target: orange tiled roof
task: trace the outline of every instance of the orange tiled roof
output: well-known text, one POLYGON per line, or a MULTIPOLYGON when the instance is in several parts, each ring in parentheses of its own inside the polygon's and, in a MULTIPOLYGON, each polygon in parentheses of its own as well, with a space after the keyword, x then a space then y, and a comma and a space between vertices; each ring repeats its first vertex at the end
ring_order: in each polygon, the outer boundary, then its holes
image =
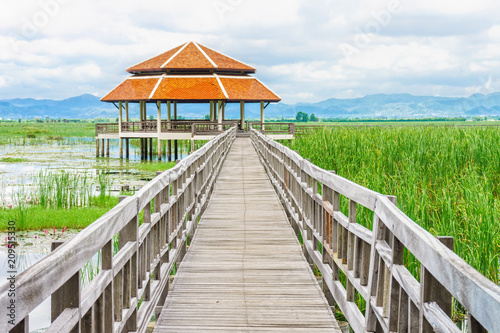
POLYGON ((272 101, 277 102, 281 99, 257 79, 253 77, 244 78, 238 77, 220 77, 220 80, 226 91, 228 96, 228 100, 232 100, 236 101, 240 100, 249 101, 272 101))
POLYGON ((153 100, 194 100, 192 101, 201 100, 218 100, 225 99, 223 92, 214 76, 200 77, 202 76, 188 77, 173 77, 165 76, 152 97, 153 100))
POLYGON ((255 68, 194 42, 189 42, 162 54, 133 66, 127 69, 128 72, 136 74, 141 73, 176 71, 195 71, 224 72, 230 71, 234 72, 255 73, 255 68))
POLYGON ((133 76, 128 78, 104 97, 100 100, 109 102, 118 101, 138 101, 145 100, 149 99, 150 94, 158 82, 161 77, 135 77, 133 76))
POLYGON ((233 102, 240 101, 255 102, 259 101, 274 102, 279 102, 280 98, 254 77, 250 76, 221 76, 211 74, 207 75, 166 75, 144 76, 131 76, 102 99, 102 101, 110 102, 125 101, 154 101, 161 100, 194 101, 224 100, 233 102))

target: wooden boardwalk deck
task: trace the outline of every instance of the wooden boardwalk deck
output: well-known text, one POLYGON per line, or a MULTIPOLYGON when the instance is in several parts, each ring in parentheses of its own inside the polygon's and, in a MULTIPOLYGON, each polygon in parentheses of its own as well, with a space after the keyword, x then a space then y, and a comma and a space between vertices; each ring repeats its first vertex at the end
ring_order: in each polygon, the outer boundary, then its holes
POLYGON ((194 240, 180 266, 154 332, 220 332, 280 331, 295 332, 340 332, 336 321, 303 255, 299 244, 268 178, 248 138, 237 138, 224 164, 208 207, 199 224, 194 240))

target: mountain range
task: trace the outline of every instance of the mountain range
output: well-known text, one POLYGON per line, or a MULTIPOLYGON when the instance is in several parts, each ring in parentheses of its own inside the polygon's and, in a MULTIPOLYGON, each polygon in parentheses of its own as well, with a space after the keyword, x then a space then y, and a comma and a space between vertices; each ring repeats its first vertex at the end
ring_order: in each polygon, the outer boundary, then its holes
MULTIPOLYGON (((299 111, 322 118, 386 118, 390 119, 407 118, 452 117, 463 117, 467 118, 481 116, 500 117, 500 92, 488 94, 475 94, 468 97, 450 97, 416 96, 408 94, 383 94, 369 95, 361 98, 347 99, 337 99, 333 98, 315 103, 303 103, 291 104, 279 103, 269 105, 266 109, 266 118, 294 118, 299 111)), ((119 113, 113 104, 101 102, 98 96, 87 94, 62 100, 38 99, 12 99, 0 100, 0 118, 4 119, 35 118, 60 118, 75 119, 116 118, 119 113)), ((178 114, 186 118, 202 118, 208 114, 208 104, 178 104, 178 114)), ((259 104, 251 104, 246 107, 246 118, 260 118, 259 104)), ((239 118, 239 104, 228 104, 225 118, 239 118)), ((138 113, 137 103, 130 107, 131 117, 138 118, 138 113)), ((148 104, 148 115, 156 116, 155 106, 148 104)))

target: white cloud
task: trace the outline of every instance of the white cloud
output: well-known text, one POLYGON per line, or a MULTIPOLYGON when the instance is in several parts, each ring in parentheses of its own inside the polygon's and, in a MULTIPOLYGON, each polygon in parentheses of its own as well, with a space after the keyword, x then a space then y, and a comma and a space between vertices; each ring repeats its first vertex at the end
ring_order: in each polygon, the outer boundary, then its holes
POLYGON ((305 100, 318 100, 334 97, 352 97, 375 93, 405 92, 416 94, 465 95, 475 88, 482 77, 500 77, 500 26, 496 22, 500 9, 493 0, 463 1, 356 0, 352 1, 260 0, 188 0, 183 2, 171 0, 154 0, 138 2, 134 0, 86 1, 64 0, 24 0, 2 4, 3 9, 0 13, 0 60, 1 84, 0 98, 28 97, 45 98, 63 98, 90 92, 103 95, 127 76, 125 68, 190 40, 195 40, 257 67, 257 76, 290 103, 305 100), (352 45, 357 51, 347 59, 339 47, 342 43, 352 45), (366 43, 356 44, 356 39, 369 39, 366 43), (396 10, 392 10, 395 4, 401 4, 396 10), (384 18, 385 11, 391 14, 384 18))

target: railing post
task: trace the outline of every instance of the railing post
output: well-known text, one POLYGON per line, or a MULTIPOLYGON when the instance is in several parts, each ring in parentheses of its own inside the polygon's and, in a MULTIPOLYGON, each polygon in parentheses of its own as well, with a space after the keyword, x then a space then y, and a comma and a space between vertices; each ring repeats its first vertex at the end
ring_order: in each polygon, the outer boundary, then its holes
MULTIPOLYGON (((58 289, 52 294, 51 299, 51 322, 54 322, 61 313, 67 308, 80 308, 81 296, 81 287, 80 270, 70 278, 58 289)), ((58 247, 64 243, 59 241, 54 241, 51 245, 51 253, 58 247)), ((78 333, 80 330, 80 318, 77 325, 69 331, 72 333, 78 333)))

